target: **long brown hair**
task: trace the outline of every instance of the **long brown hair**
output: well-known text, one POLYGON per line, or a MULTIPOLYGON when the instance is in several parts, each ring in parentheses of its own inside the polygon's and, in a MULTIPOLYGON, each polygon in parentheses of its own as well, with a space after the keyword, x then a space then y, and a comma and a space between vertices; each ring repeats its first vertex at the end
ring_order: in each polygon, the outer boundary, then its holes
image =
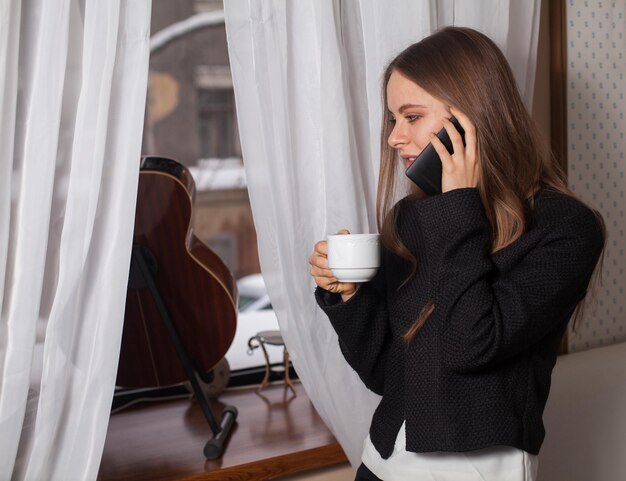
MULTIPOLYGON (((383 113, 380 172, 377 194, 377 222, 385 247, 412 264, 412 271, 405 283, 414 275, 417 269, 417 259, 402 243, 396 229, 396 210, 392 208, 396 198, 396 177, 399 162, 395 150, 386 143, 393 127, 387 105, 386 88, 392 72, 399 72, 445 104, 463 111, 475 125, 480 163, 478 188, 492 232, 492 254, 515 242, 526 230, 525 202, 534 207, 534 193, 542 185, 582 201, 568 188, 566 176, 526 109, 517 88, 513 74, 502 52, 486 35, 469 28, 447 27, 403 50, 386 68, 382 87, 383 113)), ((431 299, 424 307, 414 323, 404 335, 405 342, 409 344, 436 307, 431 299)), ((581 299, 574 314, 574 327, 584 311, 584 304, 581 299)), ((597 285, 604 258, 604 247, 592 284, 597 285)), ((418 188, 414 186, 410 196, 418 200, 427 196, 418 188)), ((606 244, 606 229, 601 214, 592 208, 601 226, 606 244)))

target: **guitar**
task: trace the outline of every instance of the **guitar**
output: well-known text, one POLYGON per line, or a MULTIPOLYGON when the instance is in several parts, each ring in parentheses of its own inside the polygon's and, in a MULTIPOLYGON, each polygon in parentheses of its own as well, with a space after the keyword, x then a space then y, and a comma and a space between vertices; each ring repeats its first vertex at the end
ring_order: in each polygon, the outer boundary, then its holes
MULTIPOLYGON (((231 272, 219 257, 195 236, 191 229, 192 209, 195 193, 195 184, 189 171, 182 165, 171 159, 150 156, 141 159, 134 233, 133 250, 140 249, 153 278, 181 342, 199 373, 211 371, 224 357, 233 340, 236 328, 238 295, 236 282, 231 272)), ((134 287, 131 270, 116 385, 130 388, 167 386, 189 380, 179 359, 173 342, 149 289, 144 286, 134 287)))

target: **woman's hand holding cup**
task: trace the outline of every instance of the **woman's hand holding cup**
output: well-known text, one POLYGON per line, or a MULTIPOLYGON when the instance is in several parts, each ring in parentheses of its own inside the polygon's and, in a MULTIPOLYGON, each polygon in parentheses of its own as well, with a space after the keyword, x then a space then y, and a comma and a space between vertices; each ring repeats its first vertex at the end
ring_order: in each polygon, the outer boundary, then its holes
POLYGON ((317 285, 331 292, 340 293, 344 302, 352 297, 357 290, 360 283, 370 281, 376 274, 380 265, 380 234, 350 234, 348 230, 343 229, 337 235, 329 235, 327 241, 321 241, 316 244, 314 253, 309 259, 311 266, 311 274, 314 278, 317 285))
MULTIPOLYGON (((309 262, 311 266, 310 272, 316 284, 327 291, 340 294, 344 302, 351 298, 356 292, 359 284, 351 282, 339 282, 328 266, 328 244, 326 240, 322 240, 317 242, 314 247, 314 252, 309 258, 309 262)), ((349 234, 349 230, 342 229, 337 234, 349 234)))

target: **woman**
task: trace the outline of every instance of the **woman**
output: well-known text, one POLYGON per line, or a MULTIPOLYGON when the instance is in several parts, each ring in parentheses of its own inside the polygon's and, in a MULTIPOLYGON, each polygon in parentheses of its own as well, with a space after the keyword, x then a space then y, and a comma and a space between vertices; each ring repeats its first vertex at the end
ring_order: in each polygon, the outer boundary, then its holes
POLYGON ((485 36, 469 28, 446 28, 402 51, 385 70, 383 96, 386 107, 382 132, 382 150, 377 202, 378 223, 383 242, 382 264, 373 281, 361 284, 339 283, 327 266, 325 241, 318 242, 309 260, 317 287, 315 296, 338 334, 341 351, 368 388, 382 396, 371 423, 356 480, 460 480, 528 481, 536 478, 538 452, 545 436, 542 417, 560 341, 575 310, 578 318, 593 274, 604 248, 606 233, 601 215, 576 198, 568 188, 565 175, 550 154, 523 105, 511 71, 501 51, 485 36), (442 193, 429 197, 414 185, 410 194, 394 204, 398 160, 405 169, 431 141, 442 161, 442 193), (451 156, 435 135, 444 126, 455 148, 451 156), (465 131, 465 145, 449 118, 453 114, 465 131))

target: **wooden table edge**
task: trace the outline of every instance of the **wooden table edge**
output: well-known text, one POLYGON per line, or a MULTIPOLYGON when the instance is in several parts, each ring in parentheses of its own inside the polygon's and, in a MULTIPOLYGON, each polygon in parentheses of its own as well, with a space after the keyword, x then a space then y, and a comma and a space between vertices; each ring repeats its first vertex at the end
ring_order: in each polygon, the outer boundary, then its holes
POLYGON ((346 455, 338 443, 328 445, 256 461, 244 464, 204 472, 181 478, 180 481, 212 481, 216 480, 223 481, 264 481, 275 477, 288 475, 331 466, 347 461, 346 455))

